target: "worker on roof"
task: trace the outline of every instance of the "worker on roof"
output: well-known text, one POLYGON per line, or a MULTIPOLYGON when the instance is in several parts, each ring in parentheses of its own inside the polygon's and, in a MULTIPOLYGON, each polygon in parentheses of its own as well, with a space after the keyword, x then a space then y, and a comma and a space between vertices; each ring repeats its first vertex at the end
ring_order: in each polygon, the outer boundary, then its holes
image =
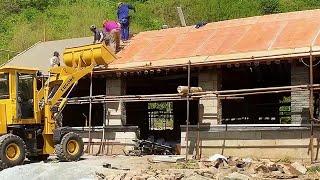
POLYGON ((105 39, 106 41, 106 35, 102 30, 98 30, 96 26, 95 25, 91 25, 90 28, 90 29, 93 33, 94 37, 93 44, 97 43, 95 42, 102 43, 105 39))
POLYGON ((103 26, 105 34, 109 36, 110 39, 109 42, 110 47, 114 49, 115 52, 118 52, 120 48, 120 30, 121 26, 119 22, 111 20, 104 20, 103 22, 103 26))
POLYGON ((54 57, 50 58, 50 66, 53 67, 60 66, 60 57, 59 52, 55 51, 54 50, 53 56, 54 57))
POLYGON ((129 38, 129 27, 130 21, 129 10, 133 10, 135 13, 135 9, 132 5, 121 2, 119 3, 118 4, 118 8, 117 13, 118 21, 120 22, 121 26, 121 38, 123 41, 127 41, 129 38))

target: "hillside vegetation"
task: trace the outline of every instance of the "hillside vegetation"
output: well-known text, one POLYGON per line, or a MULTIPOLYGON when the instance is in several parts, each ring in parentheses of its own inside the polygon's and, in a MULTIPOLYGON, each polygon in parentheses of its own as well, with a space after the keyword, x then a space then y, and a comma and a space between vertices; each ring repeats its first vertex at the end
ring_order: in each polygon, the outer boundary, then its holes
MULTIPOLYGON (((29 47, 39 41, 90 36, 91 34, 88 28, 92 23, 101 26, 103 18, 116 19, 116 4, 119 2, 115 0, 0 0, 0 62, 4 62, 15 54, 29 47)), ((132 3, 136 8, 136 13, 132 13, 132 31, 136 33, 142 31, 156 29, 160 29, 163 24, 167 24, 170 27, 179 26, 179 20, 176 9, 177 5, 182 7, 185 15, 187 24, 191 25, 197 22, 202 21, 210 22, 245 17, 274 13, 311 9, 315 9, 320 7, 320 0, 129 0, 125 2, 132 3)))

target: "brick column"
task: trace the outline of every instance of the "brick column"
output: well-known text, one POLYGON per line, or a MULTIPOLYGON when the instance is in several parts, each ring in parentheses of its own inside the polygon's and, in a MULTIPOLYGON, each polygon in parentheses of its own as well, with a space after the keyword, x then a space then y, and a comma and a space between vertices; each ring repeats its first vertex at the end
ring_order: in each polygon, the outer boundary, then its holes
MULTIPOLYGON (((124 125, 125 117, 125 110, 124 103, 120 102, 116 102, 114 103, 107 103, 107 121, 109 120, 109 124, 108 122, 105 123, 108 125, 124 125)), ((107 79, 106 82, 106 91, 107 95, 115 96, 122 95, 123 93, 123 85, 121 79, 107 79)))
MULTIPOLYGON (((210 99, 206 100, 200 100, 199 103, 199 121, 202 123, 208 123, 212 125, 218 124, 218 103, 217 99, 210 99)), ((204 91, 208 91, 217 90, 217 81, 218 83, 217 74, 217 69, 213 69, 211 70, 204 71, 199 73, 198 80, 198 86, 202 87, 204 91)))
MULTIPOLYGON (((294 124, 307 123, 309 118, 309 92, 310 91, 306 90, 305 91, 301 91, 291 92, 291 123, 294 124)), ((291 66, 291 85, 301 85, 308 84, 309 82, 309 72, 308 67, 305 66, 300 64, 298 65, 297 63, 293 62, 291 66)))

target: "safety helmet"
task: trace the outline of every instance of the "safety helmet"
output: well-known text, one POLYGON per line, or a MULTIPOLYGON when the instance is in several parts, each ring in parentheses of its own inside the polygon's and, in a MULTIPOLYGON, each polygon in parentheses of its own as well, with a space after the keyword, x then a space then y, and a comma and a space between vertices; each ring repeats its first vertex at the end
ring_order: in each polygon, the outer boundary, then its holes
POLYGON ((59 57, 59 52, 55 51, 54 51, 53 55, 57 57, 59 57))
POLYGON ((120 2, 116 5, 118 5, 119 8, 123 3, 124 2, 120 2))
POLYGON ((95 25, 91 25, 90 28, 91 31, 96 30, 96 26, 95 25))

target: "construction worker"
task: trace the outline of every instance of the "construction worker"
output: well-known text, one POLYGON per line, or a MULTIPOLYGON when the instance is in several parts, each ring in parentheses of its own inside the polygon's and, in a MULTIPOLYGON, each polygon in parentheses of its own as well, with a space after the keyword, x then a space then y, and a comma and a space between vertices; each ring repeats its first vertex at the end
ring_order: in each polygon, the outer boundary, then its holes
POLYGON ((53 67, 60 66, 60 60, 59 56, 60 58, 59 52, 55 51, 54 50, 53 56, 50 60, 50 66, 53 67))
POLYGON ((93 32, 94 38, 93 44, 97 43, 95 42, 102 43, 105 39, 106 41, 106 36, 104 32, 100 30, 97 29, 95 25, 91 25, 90 28, 91 31, 93 32))
POLYGON ((129 38, 129 27, 130 21, 129 10, 133 10, 135 13, 135 9, 132 5, 121 2, 119 3, 118 4, 118 8, 117 13, 118 21, 120 22, 121 26, 121 38, 123 41, 127 41, 129 38))
POLYGON ((104 20, 103 22, 103 26, 105 34, 108 36, 109 36, 109 45, 113 48, 115 52, 118 52, 120 48, 120 31, 121 25, 117 21, 109 20, 104 20))

